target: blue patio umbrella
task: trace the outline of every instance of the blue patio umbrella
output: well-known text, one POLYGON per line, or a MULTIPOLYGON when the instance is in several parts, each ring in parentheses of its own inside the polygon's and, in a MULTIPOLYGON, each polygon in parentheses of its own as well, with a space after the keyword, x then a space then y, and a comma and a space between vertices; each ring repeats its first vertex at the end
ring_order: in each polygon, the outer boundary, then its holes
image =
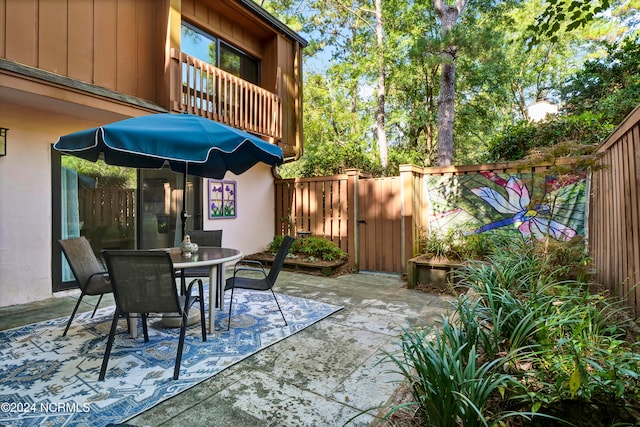
MULTIPOLYGON (((239 175, 261 161, 269 165, 282 165, 283 157, 281 148, 251 134, 214 121, 189 114, 164 113, 147 115, 128 119, 62 136, 54 145, 55 150, 94 162, 101 158, 109 165, 148 169, 158 169, 168 164, 172 171, 183 173, 186 187, 187 174, 209 178, 222 179, 227 171, 239 175)), ((182 218, 182 236, 184 239, 186 223, 186 190, 183 197, 182 218)))

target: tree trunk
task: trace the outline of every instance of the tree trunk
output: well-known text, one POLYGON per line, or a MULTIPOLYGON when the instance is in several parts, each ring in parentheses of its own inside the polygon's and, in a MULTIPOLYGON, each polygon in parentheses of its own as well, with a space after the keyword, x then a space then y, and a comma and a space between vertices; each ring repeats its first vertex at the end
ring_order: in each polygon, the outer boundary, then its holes
POLYGON ((453 160, 453 134, 454 118, 455 90, 455 62, 443 62, 441 71, 440 88, 440 93, 438 99, 438 166, 448 166, 452 164, 453 160))
POLYGON ((377 96, 376 129, 381 167, 386 171, 388 167, 388 149, 385 124, 385 89, 386 71, 384 55, 382 8, 382 0, 375 0, 376 37, 377 43, 378 73, 377 96))
MULTIPOLYGON (((442 61, 440 85, 440 91, 438 99, 438 162, 439 166, 450 166, 453 162, 453 134, 454 118, 455 96, 455 60, 457 47, 452 43, 442 51, 442 61)), ((449 5, 440 0, 433 0, 433 4, 441 24, 441 32, 443 39, 447 39, 449 32, 455 27, 456 22, 466 3, 466 0, 456 0, 453 5, 449 5)))

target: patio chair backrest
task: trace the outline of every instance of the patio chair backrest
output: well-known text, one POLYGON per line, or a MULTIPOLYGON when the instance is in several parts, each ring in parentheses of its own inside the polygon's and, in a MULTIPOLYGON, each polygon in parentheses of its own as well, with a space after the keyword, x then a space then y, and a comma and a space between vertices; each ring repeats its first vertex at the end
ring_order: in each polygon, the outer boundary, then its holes
POLYGON ((267 280, 272 288, 275 284, 278 276, 284 264, 285 259, 292 245, 295 240, 296 239, 288 235, 284 237, 268 273, 267 280))
POLYGON ((75 238, 65 239, 58 240, 63 252, 71 268, 73 274, 78 284, 82 290, 85 290, 92 277, 99 273, 104 273, 105 269, 96 257, 88 240, 83 236, 75 238))
POLYGON ((222 234, 223 230, 193 230, 189 232, 191 242, 198 244, 199 246, 212 247, 222 247, 222 234))
POLYGON ((155 250, 104 250, 103 253, 111 279, 117 306, 122 313, 182 313, 183 309, 178 295, 173 264, 168 252, 155 250))

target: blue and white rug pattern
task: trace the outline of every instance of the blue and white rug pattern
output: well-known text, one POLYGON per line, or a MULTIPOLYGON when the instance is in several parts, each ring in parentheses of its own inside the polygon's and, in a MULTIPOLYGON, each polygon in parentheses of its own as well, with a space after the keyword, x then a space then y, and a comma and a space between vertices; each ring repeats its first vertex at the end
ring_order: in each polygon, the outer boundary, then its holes
POLYGON ((149 321, 149 343, 144 343, 141 327, 138 338, 132 340, 125 320, 120 321, 104 381, 99 382, 98 377, 113 313, 114 307, 100 308, 92 320, 88 312, 77 316, 65 338, 61 336, 68 318, 60 318, 0 332, 0 426, 104 426, 110 423, 120 423, 213 376, 226 368, 338 311, 341 307, 301 298, 278 294, 278 298, 288 323, 286 327, 270 292, 241 291, 235 292, 233 312, 230 331, 226 331, 227 313, 218 312, 216 323, 219 330, 214 334, 208 334, 206 342, 202 343, 199 322, 187 329, 179 380, 172 380, 179 330, 164 328, 157 317, 149 321))

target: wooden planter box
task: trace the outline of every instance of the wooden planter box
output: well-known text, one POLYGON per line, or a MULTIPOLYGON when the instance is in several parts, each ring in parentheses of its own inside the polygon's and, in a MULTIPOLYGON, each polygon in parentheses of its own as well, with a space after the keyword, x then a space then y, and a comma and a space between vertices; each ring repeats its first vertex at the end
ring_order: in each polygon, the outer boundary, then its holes
POLYGON ((407 271, 407 288, 414 289, 418 284, 422 284, 439 288, 445 289, 451 284, 456 282, 454 271, 464 265, 459 262, 452 262, 434 261, 425 258, 418 257, 408 260, 407 271))
MULTIPOLYGON (((346 260, 325 261, 321 260, 317 262, 310 262, 292 258, 286 258, 283 268, 285 270, 299 272, 316 275, 320 275, 329 277, 337 274, 341 267, 345 264, 346 260)), ((270 267, 275 256, 268 254, 260 253, 246 256, 245 259, 256 260, 262 262, 265 267, 270 267)))

